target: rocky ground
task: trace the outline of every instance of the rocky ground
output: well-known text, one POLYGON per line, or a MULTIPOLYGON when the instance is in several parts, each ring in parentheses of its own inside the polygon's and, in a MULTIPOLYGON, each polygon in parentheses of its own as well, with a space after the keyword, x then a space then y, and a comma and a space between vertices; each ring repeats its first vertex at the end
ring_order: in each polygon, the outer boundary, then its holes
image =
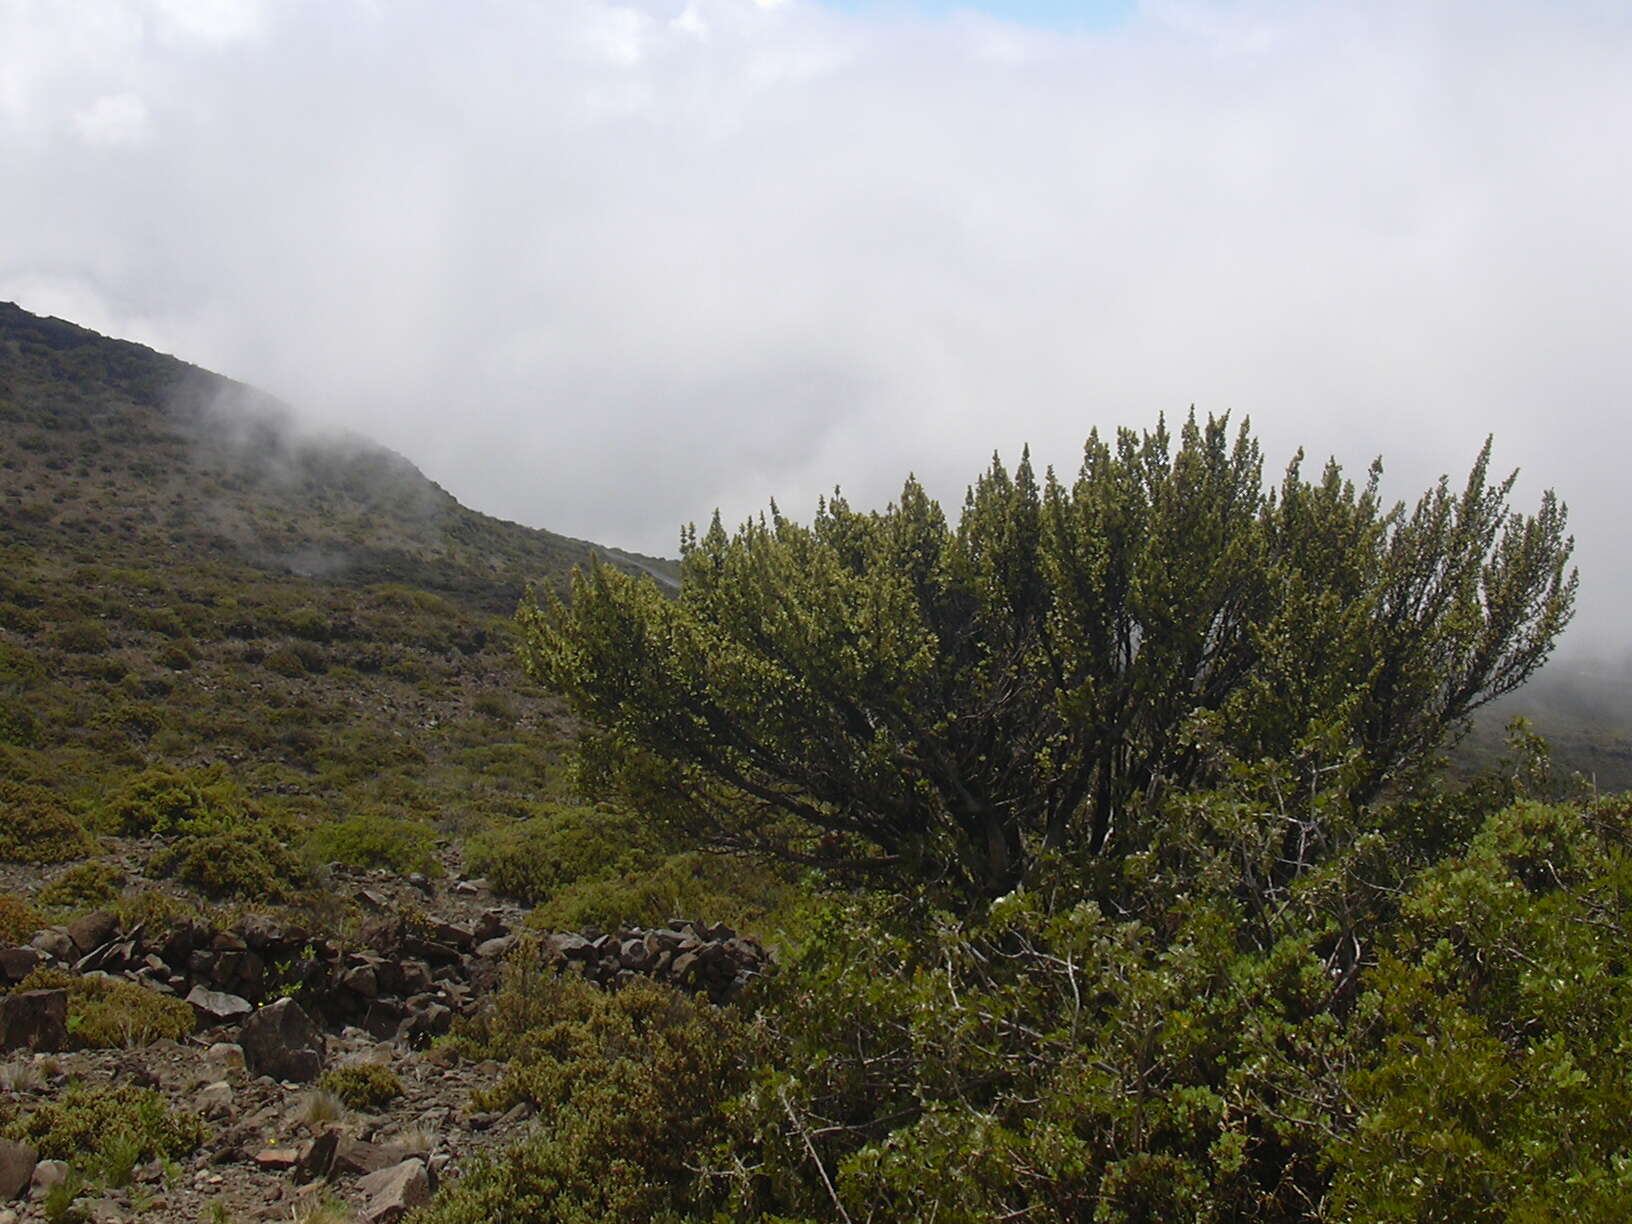
MULTIPOLYGON (((457 1177, 473 1155, 515 1140, 531 1122, 521 1107, 501 1116, 475 1109, 471 1095, 501 1074, 499 1063, 465 1061, 444 1037, 459 1017, 477 1012, 498 981, 506 958, 536 958, 539 964, 614 988, 635 975, 652 976, 723 1001, 765 967, 765 951, 726 928, 679 921, 649 931, 522 933, 523 911, 494 899, 482 881, 463 880, 455 868, 445 880, 399 879, 384 873, 333 871, 331 889, 359 918, 345 936, 316 935, 295 916, 252 913, 124 928, 113 913, 95 911, 0 950, 0 984, 13 987, 0 1001, 0 1085, 11 1117, 22 1117, 65 1094, 70 1084, 156 1089, 170 1105, 202 1118, 205 1139, 191 1156, 82 1177, 72 1163, 45 1159, 21 1142, 0 1140, 0 1224, 64 1218, 94 1221, 392 1221, 429 1197, 441 1180, 457 1177), (66 1019, 66 989, 26 989, 41 971, 100 979, 133 986, 188 1003, 196 1020, 193 1033, 121 1049, 82 1049, 66 1019), (389 1069, 401 1094, 370 1108, 351 1108, 315 1083, 323 1072, 368 1065, 389 1069)), ((25 890, 29 880, 0 881, 25 890)))

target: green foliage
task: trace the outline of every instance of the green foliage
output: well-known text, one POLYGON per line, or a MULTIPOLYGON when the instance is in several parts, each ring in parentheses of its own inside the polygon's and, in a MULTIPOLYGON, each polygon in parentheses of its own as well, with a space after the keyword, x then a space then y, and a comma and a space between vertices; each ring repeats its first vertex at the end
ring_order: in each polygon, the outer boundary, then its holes
POLYGON ((64 988, 68 993, 68 1028, 74 1044, 79 1048, 116 1049, 139 1047, 160 1039, 182 1040, 193 1032, 197 1021, 191 1007, 181 1000, 120 980, 37 968, 15 988, 21 990, 64 988))
POLYGON ((349 1108, 369 1112, 378 1112, 403 1093, 403 1087, 399 1078, 388 1066, 374 1063, 347 1065, 324 1072, 317 1081, 317 1089, 335 1094, 349 1108))
POLYGON ((148 866, 151 872, 190 886, 212 898, 282 900, 307 883, 309 877, 305 865, 273 830, 262 824, 240 825, 215 833, 183 836, 151 856, 148 866))
POLYGON ((363 868, 386 868, 404 875, 414 871, 439 876, 441 868, 435 857, 437 837, 435 829, 425 822, 394 818, 376 813, 360 813, 341 820, 323 823, 313 830, 307 843, 307 854, 320 862, 335 862, 363 868))
POLYGON ((413 1217, 420 1224, 470 1224, 677 1218, 681 1211, 708 1202, 711 1188, 694 1180, 695 1159, 722 1130, 721 1100, 741 1085, 752 1047, 751 1032, 735 1015, 645 980, 610 994, 580 981, 549 977, 515 962, 491 1011, 464 1032, 465 1049, 509 1056, 511 1064, 501 1081, 480 1095, 479 1104, 490 1109, 522 1101, 548 1113, 550 1124, 497 1157, 480 1158, 430 1206, 413 1217))
POLYGON ((26 940, 48 924, 45 917, 28 902, 12 894, 0 894, 0 943, 15 944, 26 940))
POLYGON ((740 928, 758 928, 773 914, 794 903, 798 891, 771 866, 743 858, 694 851, 667 856, 654 866, 570 882, 536 903, 527 920, 534 927, 547 930, 614 929, 622 925, 657 926, 676 915, 699 915, 740 928))
POLYGON ((543 805, 540 814, 514 824, 491 828, 471 837, 464 848, 471 871, 488 879, 497 892, 532 904, 544 901, 566 886, 581 882, 606 880, 653 867, 662 857, 649 828, 636 818, 608 807, 589 808, 543 805))
POLYGON ((1385 1035, 1373 1065, 1350 1079, 1358 1123, 1335 1144, 1334 1218, 1352 1220, 1619 1220, 1632 1215, 1632 1163, 1626 1139, 1626 1103, 1632 1096, 1626 1041, 1632 1015, 1632 805, 1623 797, 1586 810, 1521 803, 1492 815, 1466 852, 1434 866, 1415 884, 1368 985, 1380 1002, 1385 1035))
POLYGON ((132 777, 103 805, 98 820, 111 831, 128 836, 198 835, 224 832, 242 822, 252 809, 244 790, 220 768, 186 770, 156 765, 132 777))
POLYGON ((4 1127, 7 1137, 34 1145, 41 1158, 79 1162, 88 1154, 105 1152, 111 1141, 126 1147, 134 1143, 138 1160, 179 1159, 192 1153, 205 1138, 203 1122, 194 1114, 170 1108, 158 1092, 126 1083, 89 1085, 76 1080, 59 1096, 4 1127))
POLYGON ((107 629, 96 620, 80 619, 60 627, 49 635, 49 643, 56 649, 72 653, 89 654, 99 654, 109 649, 111 642, 107 629))
POLYGON ((117 868, 107 863, 87 862, 69 868, 56 875, 37 895, 38 904, 66 909, 87 910, 108 904, 118 899, 125 875, 117 868))
POLYGON ((83 857, 94 850, 95 843, 79 822, 53 793, 41 787, 0 777, 0 862, 50 864, 83 857))
POLYGON ((567 693, 576 713, 599 728, 581 753, 585 781, 708 842, 859 869, 898 884, 905 874, 965 899, 996 897, 1026 880, 1042 856, 1068 854, 1081 865, 1135 850, 1167 794, 1223 780, 1184 728, 1205 714, 1229 758, 1293 760, 1315 739, 1355 751, 1347 797, 1358 804, 1414 779, 1465 714, 1519 684, 1543 661, 1570 614, 1575 590, 1563 509, 1549 492, 1530 518, 1507 509, 1512 480, 1488 482, 1488 443, 1459 494, 1442 481, 1409 509, 1380 503, 1377 466, 1359 490, 1331 463, 1318 482, 1305 481, 1295 459, 1277 490, 1264 492, 1259 451, 1244 427, 1231 442, 1226 422, 1190 418, 1175 449, 1167 429, 1089 441, 1076 483, 1037 479, 1027 457, 1012 476, 997 459, 971 489, 955 527, 912 479, 884 513, 858 514, 837 494, 806 528, 773 513, 728 536, 717 518, 705 535, 686 534, 680 597, 601 566, 576 576, 570 604, 553 597, 521 609, 522 652, 531 675, 567 693))

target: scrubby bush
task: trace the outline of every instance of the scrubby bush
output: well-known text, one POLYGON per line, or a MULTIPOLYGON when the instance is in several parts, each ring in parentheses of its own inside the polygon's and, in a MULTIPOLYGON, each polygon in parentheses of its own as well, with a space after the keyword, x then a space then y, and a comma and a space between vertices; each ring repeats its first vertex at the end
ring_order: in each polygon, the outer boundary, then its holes
POLYGON ((459 1038, 469 1051, 512 1059, 502 1081, 480 1094, 479 1105, 492 1109, 522 1101, 549 1112, 550 1125, 507 1151, 481 1159, 417 1219, 423 1224, 521 1224, 525 1222, 679 1218, 678 1212, 708 1202, 709 1185, 695 1176, 700 1157, 723 1131, 722 1101, 743 1084, 752 1056, 752 1033, 739 1017, 655 983, 640 980, 613 994, 578 981, 550 977, 514 964, 492 1010, 459 1038))
POLYGON ((26 901, 10 894, 0 894, 0 943, 18 943, 29 938, 47 924, 44 916, 26 901))
POLYGON ((80 619, 61 626, 48 637, 50 644, 60 650, 72 653, 93 654, 107 650, 112 642, 105 627, 95 620, 80 619))
POLYGON ((246 824, 207 834, 184 836, 154 854, 147 865, 151 873, 177 880, 215 899, 232 897, 282 900, 308 881, 307 868, 278 836, 262 824, 246 824))
POLYGON ((794 897, 795 890, 780 869, 763 861, 694 851, 668 856, 654 867, 577 881, 566 885, 538 903, 527 920, 535 926, 546 930, 613 929, 620 925, 657 925, 676 915, 695 915, 741 927, 755 927, 794 897))
POLYGON ((103 1150, 109 1139, 120 1135, 137 1146, 138 1160, 179 1159, 192 1153, 204 1141, 205 1128, 196 1114, 170 1108, 159 1092, 125 1083, 89 1085, 75 1080, 60 1097, 48 1101, 4 1127, 6 1137, 33 1145, 41 1158, 76 1162, 103 1150))
POLYGON ((51 792, 41 787, 0 778, 0 861, 39 864, 57 863, 83 857, 95 850, 95 843, 79 822, 51 792))
POLYGON ((435 857, 437 835, 433 827, 421 821, 395 819, 379 814, 362 813, 337 821, 323 823, 313 830, 307 843, 307 855, 321 862, 336 862, 356 867, 385 868, 401 874, 420 872, 429 875, 441 875, 441 868, 435 857))
POLYGON ((542 813, 518 824, 493 828, 473 836, 466 845, 466 859, 472 871, 488 879, 497 893, 535 904, 574 882, 613 878, 654 866, 662 859, 662 847, 640 820, 610 808, 564 808, 546 804, 542 813))
POLYGON ((36 968, 18 985, 17 990, 66 989, 68 996, 68 1029, 72 1041, 78 1048, 134 1048, 162 1039, 181 1040, 193 1032, 197 1021, 191 1007, 181 1000, 118 979, 68 973, 60 970, 36 968))
POLYGON ((340 1067, 324 1072, 317 1081, 318 1090, 332 1093, 350 1108, 366 1112, 378 1112, 403 1093, 403 1086, 398 1076, 389 1067, 375 1063, 364 1063, 340 1067))
POLYGON ((184 770, 160 764, 132 776, 102 807, 98 819, 109 831, 128 836, 200 835, 221 832, 240 824, 254 810, 245 792, 220 768, 184 770))
POLYGON ((91 909, 116 900, 124 880, 123 872, 106 863, 88 862, 69 868, 55 876, 38 894, 37 900, 42 905, 68 909, 91 909))

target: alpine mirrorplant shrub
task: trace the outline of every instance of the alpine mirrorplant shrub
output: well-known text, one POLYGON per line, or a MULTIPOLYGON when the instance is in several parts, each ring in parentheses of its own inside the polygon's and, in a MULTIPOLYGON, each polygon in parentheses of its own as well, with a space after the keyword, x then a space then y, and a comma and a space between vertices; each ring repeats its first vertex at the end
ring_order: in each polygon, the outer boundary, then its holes
POLYGON ((56 908, 77 910, 94 908, 117 900, 125 875, 117 868, 107 863, 87 862, 71 867, 59 873, 38 893, 36 899, 39 904, 56 908))
POLYGON ((109 1136, 122 1135, 135 1143, 141 1160, 180 1159, 193 1153, 206 1135, 202 1121, 193 1113, 173 1109, 157 1091, 124 1083, 90 1085, 74 1080, 61 1095, 5 1126, 5 1137, 32 1145, 41 1158, 79 1162, 87 1153, 98 1153, 109 1136))
POLYGON ((81 858, 95 851, 95 842, 79 822, 51 792, 41 787, 0 778, 0 861, 33 864, 50 864, 81 858))
POLYGON ((350 1108, 366 1112, 378 1112, 403 1093, 402 1082, 391 1068, 377 1063, 361 1063, 335 1068, 325 1072, 317 1079, 318 1090, 332 1093, 350 1108))
POLYGON ((179 999, 115 979, 66 972, 38 967, 17 986, 16 990, 65 989, 68 995, 68 1028, 72 1044, 81 1049, 120 1049, 140 1047, 160 1039, 183 1040, 195 1030, 197 1020, 190 1005, 179 999))
POLYGON ((11 894, 0 894, 0 943, 20 943, 48 924, 43 915, 27 902, 11 894))
POLYGON ((417 871, 432 876, 442 875, 442 869, 435 856, 437 833, 432 826, 422 821, 396 819, 377 813, 360 813, 341 820, 324 823, 313 830, 306 844, 307 856, 322 862, 336 862, 355 867, 388 869, 403 875, 417 871))

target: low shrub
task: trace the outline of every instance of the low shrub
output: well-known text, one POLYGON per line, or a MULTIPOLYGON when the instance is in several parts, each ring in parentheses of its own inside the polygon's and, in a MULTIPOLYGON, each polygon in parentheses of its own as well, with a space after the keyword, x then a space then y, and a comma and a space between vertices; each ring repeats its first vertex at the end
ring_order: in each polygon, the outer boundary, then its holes
POLYGON ((50 644, 60 650, 71 653, 93 654, 103 652, 109 648, 111 641, 106 628, 95 620, 80 619, 60 627, 48 637, 50 644))
POLYGON ((309 881, 308 871, 299 859, 267 826, 246 824, 219 832, 183 837, 153 855, 148 863, 150 873, 174 879, 214 898, 232 897, 281 900, 309 881))
POLYGON ((196 1114, 172 1109, 157 1091, 124 1083, 89 1085, 75 1080, 57 1099, 50 1100, 5 1127, 6 1137, 33 1145, 40 1158, 78 1162, 88 1154, 102 1153, 117 1136, 120 1143, 135 1143, 138 1160, 179 1159, 193 1153, 206 1137, 203 1124, 196 1114))
POLYGON ((677 914, 702 916, 736 926, 758 926, 793 898, 795 888, 767 863, 700 852, 687 852, 667 857, 654 868, 570 883, 539 903, 529 916, 530 924, 545 930, 613 929, 622 924, 641 926, 658 925, 677 914))
POLYGON ((366 1112, 378 1112, 404 1092, 400 1078, 388 1067, 374 1062, 340 1067, 324 1072, 317 1081, 318 1090, 332 1093, 350 1108, 366 1112))
POLYGON ((84 857, 95 850, 95 843, 79 822, 50 791, 40 787, 0 778, 0 861, 35 864, 50 864, 84 857))
POLYGON ((14 944, 22 942, 47 925, 46 919, 25 900, 10 894, 0 894, 0 942, 14 944))
POLYGON ((123 873, 110 864, 86 862, 67 869, 56 876, 38 893, 37 900, 42 905, 68 909, 90 909, 104 905, 117 899, 124 880, 123 873))
POLYGON ((640 980, 613 994, 579 981, 545 975, 513 963, 492 1009, 455 1039, 469 1050, 512 1059, 505 1077, 477 1097, 484 1109, 523 1101, 548 1112, 551 1124, 505 1152, 482 1158, 416 1218, 420 1224, 462 1224, 672 1218, 705 1205, 710 1191, 696 1164, 725 1130, 721 1103, 743 1086, 754 1060, 753 1031, 735 1015, 656 983, 640 980))
POLYGON ((361 813, 341 820, 322 824, 312 831, 307 843, 307 854, 321 862, 335 862, 357 867, 390 869, 400 874, 419 872, 429 875, 441 875, 441 868, 435 857, 437 831, 429 824, 419 821, 394 819, 376 813, 361 813))
POLYGON ((139 1047, 161 1039, 182 1040, 193 1032, 197 1022, 191 1007, 182 1000, 111 978, 72 974, 59 970, 36 968, 18 985, 17 990, 66 989, 68 996, 68 1030, 73 1044, 79 1048, 114 1049, 139 1047))
POLYGON ((98 821, 111 832, 129 836, 219 833, 238 825, 254 811, 246 793, 219 768, 185 770, 163 765, 149 768, 131 777, 99 811, 98 821))
POLYGON ((662 850, 651 831, 636 818, 605 808, 558 808, 550 806, 540 815, 512 826, 489 829, 472 837, 466 845, 466 860, 473 872, 488 879, 497 893, 530 903, 539 903, 574 882, 607 879, 647 869, 661 861, 662 850))

